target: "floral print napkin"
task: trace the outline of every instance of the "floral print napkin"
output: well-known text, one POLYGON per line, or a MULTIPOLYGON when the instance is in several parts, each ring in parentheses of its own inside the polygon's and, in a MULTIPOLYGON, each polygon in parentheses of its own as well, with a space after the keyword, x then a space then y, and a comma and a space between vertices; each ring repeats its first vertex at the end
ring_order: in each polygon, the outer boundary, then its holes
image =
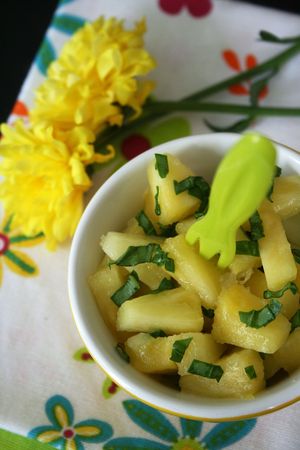
MULTIPOLYGON (((215 450, 223 448, 273 450, 297 450, 299 446, 298 438, 299 408, 296 403, 286 409, 260 418, 217 424, 177 418, 158 411, 132 398, 102 373, 82 343, 73 321, 68 300, 66 276, 70 245, 66 245, 51 253, 46 250, 41 235, 27 236, 11 230, 10 219, 2 217, 0 232, 1 369, 0 374, 0 427, 64 450, 89 450, 102 448, 108 450, 168 450, 215 450)), ((68 37, 87 20, 94 20, 99 16, 123 18, 129 25, 144 16, 147 24, 146 46, 159 64, 151 77, 157 84, 155 95, 162 99, 178 99, 225 77, 251 67, 276 53, 276 46, 256 40, 259 30, 266 29, 282 36, 297 35, 300 24, 300 17, 285 13, 227 0, 101 0, 62 0, 57 10, 18 98, 9 121, 13 122, 19 117, 26 119, 33 97, 33 91, 43 80, 48 66, 68 37)), ((100 172, 95 180, 95 188, 120 165, 149 148, 171 139, 209 131, 200 114, 174 114, 154 124, 148 125, 117 143, 116 158, 100 172)), ((265 105, 297 106, 300 102, 298 84, 300 55, 289 62, 276 78, 260 95, 265 105)), ((258 119, 254 127, 280 142, 300 150, 300 135, 299 118, 273 118, 258 119)), ((249 83, 241 83, 234 86, 220 96, 221 100, 232 99, 242 104, 249 96, 249 83)), ((233 119, 212 114, 208 118, 224 126, 233 119)))

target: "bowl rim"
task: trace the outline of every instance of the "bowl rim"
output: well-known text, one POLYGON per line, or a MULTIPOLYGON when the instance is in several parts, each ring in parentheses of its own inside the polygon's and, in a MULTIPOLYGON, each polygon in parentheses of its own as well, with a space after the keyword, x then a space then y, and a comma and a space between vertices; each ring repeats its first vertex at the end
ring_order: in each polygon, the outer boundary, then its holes
MULTIPOLYGON (((94 360, 97 364, 104 372, 109 377, 129 394, 140 401, 154 408, 169 414, 190 419, 207 421, 208 422, 223 422, 237 420, 248 419, 271 413, 286 407, 300 400, 300 395, 293 396, 286 401, 276 403, 265 408, 259 408, 252 412, 244 414, 216 416, 210 414, 208 418, 199 414, 190 414, 174 409, 167 408, 159 402, 158 403, 149 400, 148 396, 145 397, 136 393, 136 385, 133 383, 128 383, 126 376, 114 375, 114 370, 110 371, 105 361, 99 357, 97 349, 93 342, 92 336, 90 336, 82 322, 82 318, 78 309, 77 296, 73 278, 75 263, 82 232, 85 228, 85 222, 88 222, 90 213, 98 203, 99 199, 109 189, 111 184, 122 177, 127 171, 145 159, 145 163, 156 152, 172 152, 167 146, 176 144, 183 145, 189 143, 198 143, 204 140, 212 141, 216 139, 222 141, 223 139, 236 140, 242 135, 234 133, 209 133, 211 134, 194 135, 170 141, 152 148, 129 161, 103 183, 94 195, 84 212, 79 223, 73 239, 69 256, 68 273, 68 281, 69 301, 74 321, 80 336, 94 360)), ((300 153, 290 147, 274 142, 277 147, 288 155, 296 155, 300 162, 300 153)), ((247 402, 247 400, 236 400, 237 406, 247 402)), ((214 405, 209 408, 215 408, 214 405)), ((143 391, 143 387, 139 390, 143 391)))

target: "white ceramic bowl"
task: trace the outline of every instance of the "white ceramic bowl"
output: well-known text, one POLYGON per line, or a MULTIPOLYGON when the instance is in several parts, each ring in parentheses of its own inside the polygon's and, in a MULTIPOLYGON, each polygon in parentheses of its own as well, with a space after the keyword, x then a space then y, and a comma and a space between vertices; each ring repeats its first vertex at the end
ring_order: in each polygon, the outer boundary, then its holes
MULTIPOLYGON (((78 226, 72 245, 69 262, 69 294, 74 318, 80 334, 86 346, 95 360, 112 379, 129 393, 146 403, 163 411, 190 418, 218 421, 246 418, 268 413, 288 405, 300 399, 300 371, 276 385, 267 389, 251 400, 211 399, 180 392, 159 383, 150 377, 139 372, 120 358, 115 349, 116 342, 104 323, 88 286, 87 279, 90 274, 94 273, 101 256, 99 241, 101 235, 112 230, 119 231, 125 227, 128 219, 135 215, 142 205, 142 195, 146 187, 146 168, 155 152, 164 153, 168 152, 177 156, 197 173, 210 180, 219 161, 230 147, 241 136, 234 134, 221 133, 188 137, 166 143, 144 153, 129 162, 110 177, 94 196, 87 207, 78 226)), ((277 144, 278 156, 277 164, 281 166, 285 174, 296 173, 300 174, 300 156, 294 151, 277 144)))

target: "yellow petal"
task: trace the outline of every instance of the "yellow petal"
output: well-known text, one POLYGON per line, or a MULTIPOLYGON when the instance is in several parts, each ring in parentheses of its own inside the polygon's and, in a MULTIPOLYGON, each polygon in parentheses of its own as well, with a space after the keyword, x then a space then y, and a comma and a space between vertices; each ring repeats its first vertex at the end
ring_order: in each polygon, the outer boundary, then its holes
POLYGON ((49 443, 61 437, 61 432, 59 431, 54 430, 51 430, 43 432, 42 433, 38 435, 37 439, 42 442, 45 443, 49 443))
POLYGON ((69 440, 68 439, 65 446, 65 450, 77 450, 77 446, 75 440, 73 439, 69 440))
POLYGON ((56 418, 57 421, 61 427, 61 428, 65 428, 69 426, 69 421, 67 413, 63 407, 61 405, 57 404, 54 408, 54 414, 56 418))
POLYGON ((100 435, 98 434, 102 432, 101 431, 98 427, 92 426, 77 426, 79 427, 75 427, 76 434, 80 436, 84 436, 89 437, 100 435))

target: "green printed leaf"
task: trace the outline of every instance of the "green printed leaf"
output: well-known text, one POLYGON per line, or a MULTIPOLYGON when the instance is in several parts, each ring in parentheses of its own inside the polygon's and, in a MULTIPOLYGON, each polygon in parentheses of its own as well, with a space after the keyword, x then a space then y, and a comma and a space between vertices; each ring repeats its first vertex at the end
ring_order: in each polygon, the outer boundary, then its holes
POLYGON ((103 450, 170 450, 170 446, 163 445, 162 443, 149 440, 144 438, 132 437, 122 437, 118 438, 113 438, 103 445, 103 450))
MULTIPOLYGON (((234 443, 238 442, 251 432, 255 426, 257 421, 256 419, 251 419, 249 420, 243 420, 233 421, 216 425, 204 436, 201 442, 205 448, 212 450, 222 449, 226 447, 231 448, 234 443)), ((245 449, 247 448, 245 445, 245 449)))
POLYGON ((157 233, 153 225, 153 224, 149 218, 143 210, 141 210, 135 217, 139 225, 143 230, 146 235, 150 235, 155 236, 157 235, 157 233))
POLYGON ((163 178, 165 178, 169 172, 168 160, 167 155, 161 154, 155 154, 155 158, 156 162, 155 167, 158 172, 160 177, 163 178))
POLYGON ((9 238, 11 244, 12 243, 18 243, 25 242, 38 239, 43 237, 45 235, 41 232, 31 236, 21 235, 13 236, 9 238))
POLYGON ((250 234, 251 241, 252 240, 256 241, 264 237, 264 231, 262 221, 258 212, 257 210, 249 219, 251 229, 250 234))
POLYGON ((73 358, 78 361, 89 363, 93 363, 94 361, 87 348, 85 347, 83 347, 79 349, 73 354, 73 358))
POLYGON ((282 307, 281 303, 277 300, 271 299, 270 303, 264 307, 260 310, 253 310, 245 312, 239 312, 240 320, 248 326, 252 328, 256 328, 257 329, 265 326, 274 320, 280 312, 282 307))
POLYGON ((249 365, 251 366, 244 367, 246 368, 244 369, 247 375, 250 380, 257 378, 257 375, 255 369, 253 365, 249 365))
POLYGON ((293 316, 290 320, 291 324, 291 332, 296 328, 300 327, 300 308, 293 316))
POLYGON ((278 298, 282 297, 287 290, 290 290, 294 295, 298 292, 298 288, 294 282, 289 282, 281 289, 277 291, 265 290, 263 294, 263 297, 266 299, 274 298, 278 298))
POLYGON ((219 382, 224 372, 221 366, 212 364, 194 359, 191 364, 188 370, 189 373, 208 378, 212 379, 216 379, 217 382, 219 382))
POLYGON ((116 384, 115 384, 111 378, 108 377, 107 376, 102 385, 102 394, 105 399, 109 399, 110 398, 117 393, 120 389, 120 387, 116 384))
POLYGON ((109 264, 114 264, 122 266, 134 266, 143 263, 150 262, 155 264, 159 266, 163 266, 169 271, 173 273, 175 269, 174 260, 168 257, 166 252, 162 250, 159 244, 151 243, 144 246, 129 246, 125 253, 122 255, 115 261, 109 264))
POLYGON ((243 241, 237 241, 236 244, 236 254, 246 255, 259 256, 260 256, 259 247, 257 241, 250 241, 247 240, 243 241))
POLYGON ((177 340, 173 343, 172 352, 170 357, 170 361, 171 360, 175 362, 179 362, 181 361, 183 357, 185 352, 189 345, 192 340, 192 337, 184 339, 178 340, 177 340))
POLYGON ((37 55, 35 61, 36 64, 41 73, 46 76, 47 74, 47 70, 49 66, 56 58, 56 53, 51 43, 47 37, 45 37, 40 47, 37 55))
POLYGON ((12 216, 11 214, 4 225, 3 230, 4 233, 9 233, 11 230, 11 226, 13 218, 13 214, 12 216))
MULTIPOLYGON (((179 437, 179 433, 166 416, 155 409, 140 402, 136 400, 125 400, 123 403, 125 409, 131 420, 139 427, 164 441, 167 441, 168 443, 177 441, 179 437)), ((135 447, 129 447, 130 449, 135 447)), ((162 445, 161 443, 158 445, 162 445)))
POLYGON ((123 286, 121 286, 118 290, 114 292, 111 298, 116 305, 120 306, 126 301, 133 297, 134 294, 139 290, 141 286, 140 286, 138 274, 134 271, 132 271, 129 275, 126 281, 123 286))
POLYGON ((161 210, 158 197, 159 197, 159 188, 160 187, 156 186, 156 193, 154 199, 155 197, 155 214, 159 216, 160 214, 161 216, 161 210))
POLYGON ((59 15, 55 15, 52 21, 51 25, 56 29, 60 31, 69 35, 71 35, 80 28, 86 23, 86 20, 82 19, 81 17, 75 16, 68 14, 61 14, 59 15))
POLYGON ((8 249, 4 254, 4 255, 9 261, 12 266, 16 266, 16 269, 19 269, 21 273, 22 272, 23 272, 28 275, 34 275, 38 273, 38 269, 33 260, 28 256, 20 252, 15 250, 12 253, 12 251, 8 249))

